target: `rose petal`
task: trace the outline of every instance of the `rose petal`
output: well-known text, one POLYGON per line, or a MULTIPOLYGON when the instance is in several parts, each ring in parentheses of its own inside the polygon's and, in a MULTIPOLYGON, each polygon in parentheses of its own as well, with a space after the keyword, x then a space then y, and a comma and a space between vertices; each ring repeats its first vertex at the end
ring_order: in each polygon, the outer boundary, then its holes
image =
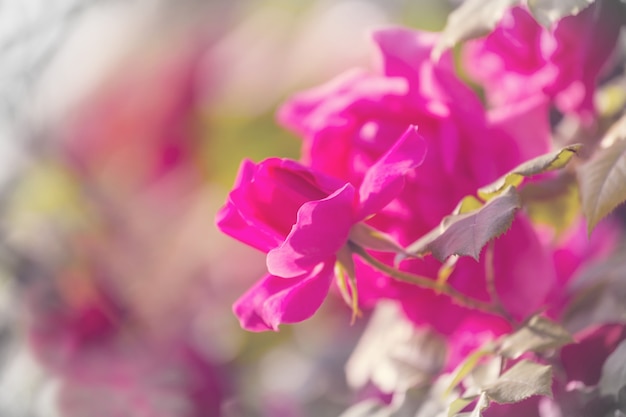
POLYGON ((286 279, 270 275, 266 276, 234 303, 233 311, 240 321, 242 328, 251 331, 277 330, 280 324, 296 323, 307 319, 313 315, 321 305, 329 290, 333 275, 333 263, 329 262, 321 266, 308 275, 291 279, 286 279))
POLYGON ((272 248, 276 247, 279 243, 276 234, 269 230, 267 230, 259 224, 252 224, 246 220, 239 210, 237 206, 229 199, 224 207, 216 214, 216 223, 218 228, 224 233, 261 251, 266 252, 272 248))
POLYGON ((362 219, 381 210, 402 191, 406 174, 423 163, 426 153, 426 142, 417 132, 417 127, 411 125, 394 146, 373 165, 367 172, 359 190, 361 203, 361 207, 358 218, 362 219))
POLYGON ((515 317, 521 319, 526 317, 545 304, 546 299, 553 289, 557 282, 556 271, 550 253, 543 247, 529 220, 524 215, 518 214, 509 230, 496 241, 494 248, 494 258, 495 284, 501 300, 508 311, 515 317))
POLYGON ((299 276, 309 271, 321 262, 329 260, 346 243, 350 229, 354 223, 354 189, 349 183, 325 199, 306 203, 299 209, 297 221, 281 246, 270 251, 267 257, 267 263, 268 271, 274 275, 286 278, 299 276))
POLYGON ((481 103, 475 93, 457 77, 454 68, 454 64, 450 53, 445 53, 437 63, 430 59, 431 51, 440 34, 412 30, 405 28, 389 28, 373 32, 372 36, 380 51, 381 59, 381 72, 390 77, 403 77, 409 82, 413 94, 421 99, 426 98, 439 102, 437 106, 439 113, 448 105, 457 108, 462 107, 469 111, 481 107, 481 103))

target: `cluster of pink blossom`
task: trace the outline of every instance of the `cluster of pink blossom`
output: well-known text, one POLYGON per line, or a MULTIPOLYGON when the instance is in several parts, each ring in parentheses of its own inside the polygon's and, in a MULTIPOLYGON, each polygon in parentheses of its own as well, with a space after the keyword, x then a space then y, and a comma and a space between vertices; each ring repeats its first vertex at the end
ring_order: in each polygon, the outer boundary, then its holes
MULTIPOLYGON (((234 310, 244 328, 254 331, 277 330, 280 324, 300 322, 312 316, 326 297, 334 281, 355 312, 374 306, 380 299, 396 299, 414 325, 433 329, 448 339, 448 369, 485 341, 512 330, 512 323, 545 309, 558 318, 565 287, 581 265, 606 256, 613 249, 618 234, 608 227, 598 227, 588 243, 583 219, 579 216, 564 234, 551 233, 536 225, 524 210, 518 211, 510 229, 492 243, 493 261, 488 260, 484 248, 478 261, 462 256, 446 281, 457 293, 486 303, 490 298, 488 270, 493 269, 495 292, 504 310, 503 315, 466 306, 455 297, 399 280, 375 266, 378 262, 393 268, 396 254, 433 229, 454 210, 461 199, 502 176, 521 163, 551 150, 550 110, 554 107, 575 117, 594 118, 592 97, 599 77, 615 45, 620 23, 615 18, 597 19, 597 14, 610 14, 599 1, 576 16, 567 16, 548 30, 539 25, 523 6, 511 8, 489 36, 470 42, 463 61, 485 92, 487 104, 457 75, 451 51, 436 60, 430 57, 440 35, 401 28, 380 29, 372 34, 378 57, 374 70, 353 69, 323 85, 295 95, 278 112, 278 121, 304 140, 301 162, 271 158, 257 164, 245 160, 234 187, 218 217, 218 227, 229 235, 267 253, 268 274, 235 303, 234 310)), ((401 261, 398 270, 436 280, 442 264, 431 256, 401 261)))
POLYGON ((57 378, 59 388, 57 410, 63 416, 97 416, 160 415, 195 416, 218 415, 229 384, 228 375, 207 352, 194 342, 188 323, 199 315, 197 304, 191 302, 187 286, 193 281, 197 284, 196 271, 206 268, 206 258, 196 259, 188 253, 184 261, 158 255, 162 251, 170 251, 169 247, 148 242, 178 240, 177 245, 189 247, 180 237, 180 219, 188 218, 189 205, 180 202, 198 190, 201 180, 201 170, 191 156, 198 151, 198 137, 190 134, 197 94, 195 76, 202 55, 196 45, 177 45, 176 53, 155 54, 154 63, 116 74, 77 111, 73 120, 64 127, 61 160, 69 178, 88 193, 80 193, 79 210, 87 210, 90 221, 58 231, 66 244, 54 262, 31 255, 41 267, 26 289, 27 339, 34 356, 47 372, 57 378), (151 233, 159 233, 157 241, 151 233))
MULTIPOLYGON (((286 48, 252 43, 258 32, 230 28, 231 6, 217 7, 208 32, 179 28, 150 40, 156 50, 140 45, 142 62, 129 55, 115 74, 71 113, 38 158, 45 162, 18 181, 6 210, 0 256, 15 262, 21 347, 55 385, 53 413, 67 417, 162 415, 182 417, 253 415, 284 417, 345 413, 341 417, 457 416, 474 406, 471 416, 580 417, 626 413, 626 259, 621 227, 614 217, 600 221, 626 198, 626 92, 608 107, 600 105, 611 85, 626 84, 626 53, 618 54, 619 35, 626 25, 626 0, 500 1, 465 0, 440 34, 393 26, 370 33, 375 57, 371 66, 350 69, 323 84, 295 94, 279 107, 273 126, 301 139, 301 158, 245 159, 222 208, 221 179, 236 152, 258 152, 231 140, 236 136, 254 138, 268 120, 265 111, 296 77, 276 70, 281 64, 259 69, 262 95, 247 86, 245 70, 261 65, 263 53, 248 59, 248 50, 282 53, 286 48), (265 343, 249 332, 273 331, 311 319, 316 318, 265 343), (267 272, 241 295, 246 275, 267 272), (585 173, 589 190, 603 187, 602 198, 585 196, 585 173), (595 171, 588 166, 604 151, 610 154, 595 171), (253 248, 247 252, 217 233, 221 232, 253 248), (31 195, 43 196, 40 208, 24 203, 31 195), (464 13, 474 13, 475 21, 457 22, 464 13), (255 102, 239 115, 237 102, 255 102), (541 8, 549 9, 550 18, 541 20, 541 8), (278 87, 271 83, 281 77, 289 81, 278 87), (241 84, 241 97, 231 87, 241 84)), ((0 361, 0 415, 13 387, 11 360, 0 361)), ((308 36, 295 43, 294 68, 299 70, 308 36)), ((337 2, 349 12, 374 5, 366 2, 337 2)), ((332 26, 311 23, 312 32, 332 26)))

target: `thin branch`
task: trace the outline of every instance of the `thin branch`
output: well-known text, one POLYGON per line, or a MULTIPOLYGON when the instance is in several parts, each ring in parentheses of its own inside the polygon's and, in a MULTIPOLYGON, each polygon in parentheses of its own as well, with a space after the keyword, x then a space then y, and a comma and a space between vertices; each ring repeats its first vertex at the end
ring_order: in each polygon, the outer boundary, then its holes
POLYGON ((362 247, 348 241, 351 251, 359 256, 368 264, 394 279, 412 284, 422 288, 429 289, 445 295, 449 297, 456 303, 465 307, 471 308, 499 315, 507 319, 511 318, 500 306, 470 297, 457 290, 453 287, 446 283, 439 283, 429 278, 398 270, 380 261, 373 257, 362 247))

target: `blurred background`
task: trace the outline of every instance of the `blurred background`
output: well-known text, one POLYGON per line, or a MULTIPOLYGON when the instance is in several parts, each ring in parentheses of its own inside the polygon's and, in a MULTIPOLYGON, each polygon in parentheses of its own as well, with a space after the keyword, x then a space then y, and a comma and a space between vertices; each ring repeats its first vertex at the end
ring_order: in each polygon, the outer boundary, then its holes
POLYGON ((224 201, 242 157, 258 161, 267 156, 299 157, 300 141, 274 123, 275 108, 292 93, 323 82, 350 67, 371 65, 370 29, 387 25, 403 25, 432 30, 441 29, 452 5, 438 0, 254 0, 0 0, 0 379, 0 417, 247 416, 335 416, 356 400, 345 384, 344 365, 363 328, 365 319, 350 327, 346 307, 331 299, 311 321, 274 333, 253 334, 242 331, 230 310, 234 300, 265 272, 264 256, 220 234, 214 226, 214 215, 224 201))

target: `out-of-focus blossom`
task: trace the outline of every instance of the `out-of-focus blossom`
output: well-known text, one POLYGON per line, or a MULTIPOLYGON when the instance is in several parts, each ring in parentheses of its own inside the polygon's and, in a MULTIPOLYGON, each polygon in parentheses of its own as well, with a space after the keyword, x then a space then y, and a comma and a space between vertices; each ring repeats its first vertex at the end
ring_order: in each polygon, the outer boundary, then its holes
MULTIPOLYGON (((102 88, 93 92, 54 135, 59 139, 57 153, 74 200, 63 202, 85 216, 67 226, 49 214, 27 206, 30 216, 40 220, 29 232, 8 240, 40 267, 35 271, 25 271, 25 331, 30 349, 59 387, 55 397, 60 415, 71 417, 149 415, 218 416, 228 389, 230 372, 225 372, 209 345, 218 344, 221 334, 195 334, 202 320, 218 321, 228 317, 214 315, 224 288, 211 290, 208 256, 213 219, 205 214, 211 194, 204 180, 205 169, 198 156, 206 141, 199 115, 198 74, 206 52, 204 39, 181 36, 169 40, 171 49, 155 49, 115 73, 102 88), (42 236, 56 243, 55 252, 41 254, 33 250, 42 236)), ((45 190, 61 200, 69 200, 62 189, 51 187, 45 190)))
POLYGON ((574 112, 586 118, 593 117, 595 111, 593 99, 597 82, 602 70, 609 61, 617 42, 620 28, 620 17, 623 12, 623 5, 616 1, 597 1, 575 16, 568 16, 555 23, 551 29, 544 28, 536 21, 525 7, 520 6, 509 9, 495 29, 483 39, 470 42, 467 47, 464 60, 468 73, 483 86, 490 105, 497 107, 538 95, 550 98, 561 112, 574 112))
POLYGON ((127 69, 113 77, 86 100, 67 125, 65 130, 62 150, 69 165, 77 171, 95 192, 103 192, 109 198, 139 191, 177 175, 178 188, 184 189, 195 170, 196 186, 199 172, 193 151, 199 147, 200 136, 194 134, 194 121, 199 104, 198 89, 200 65, 203 61, 204 51, 200 41, 183 44, 173 56, 163 57, 159 54, 139 67, 127 69))
MULTIPOLYGON (((33 287, 29 293, 28 308, 29 324, 27 328, 30 344, 38 360, 60 381, 59 408, 64 416, 72 417, 93 416, 121 416, 143 412, 171 414, 186 416, 218 415, 222 400, 226 392, 226 373, 209 362, 182 338, 156 338, 132 316, 132 309, 122 304, 97 284, 98 280, 70 269, 56 281, 56 288, 47 283, 33 287)), ((85 272, 99 273, 93 269, 85 272)))
MULTIPOLYGON (((320 306, 330 288, 336 261, 352 263, 348 242, 350 234, 358 223, 375 214, 389 203, 402 190, 407 174, 422 163, 426 150, 423 140, 412 126, 396 142, 369 170, 358 190, 350 183, 312 170, 294 161, 282 159, 268 159, 257 165, 250 161, 244 161, 237 179, 226 205, 218 215, 217 223, 222 231, 268 254, 267 263, 269 274, 259 282, 235 304, 234 309, 243 327, 252 330, 277 329, 279 324, 299 322, 311 316, 320 306)), ((354 232, 351 240, 359 239, 354 232)))

